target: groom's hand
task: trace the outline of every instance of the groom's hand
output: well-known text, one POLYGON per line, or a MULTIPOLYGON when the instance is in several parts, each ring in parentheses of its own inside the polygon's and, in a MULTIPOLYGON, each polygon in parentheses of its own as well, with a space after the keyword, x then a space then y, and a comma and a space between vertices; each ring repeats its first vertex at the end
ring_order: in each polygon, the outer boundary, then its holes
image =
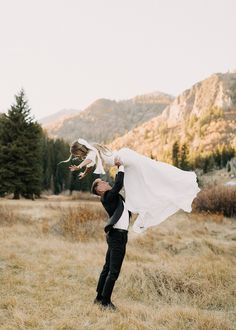
POLYGON ((123 163, 119 157, 116 157, 115 160, 115 165, 119 167, 121 165, 123 165, 123 163))

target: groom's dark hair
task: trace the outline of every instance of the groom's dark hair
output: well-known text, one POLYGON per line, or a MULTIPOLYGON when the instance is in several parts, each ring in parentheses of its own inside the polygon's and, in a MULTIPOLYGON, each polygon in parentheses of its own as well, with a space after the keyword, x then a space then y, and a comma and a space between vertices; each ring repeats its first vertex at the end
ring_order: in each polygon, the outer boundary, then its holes
POLYGON ((92 194, 98 195, 97 190, 96 192, 96 188, 99 182, 102 181, 100 178, 97 178, 97 180, 96 178, 92 184, 91 189, 91 193, 94 193, 92 194))

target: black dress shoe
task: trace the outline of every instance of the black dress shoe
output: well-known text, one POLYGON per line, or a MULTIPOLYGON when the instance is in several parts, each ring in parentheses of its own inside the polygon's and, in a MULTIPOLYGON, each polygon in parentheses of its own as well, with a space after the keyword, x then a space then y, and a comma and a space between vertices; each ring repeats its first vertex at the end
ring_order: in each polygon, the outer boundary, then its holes
POLYGON ((94 304, 102 304, 102 299, 95 298, 94 300, 94 304))
POLYGON ((101 302, 101 306, 105 309, 117 310, 117 307, 111 302, 101 302))

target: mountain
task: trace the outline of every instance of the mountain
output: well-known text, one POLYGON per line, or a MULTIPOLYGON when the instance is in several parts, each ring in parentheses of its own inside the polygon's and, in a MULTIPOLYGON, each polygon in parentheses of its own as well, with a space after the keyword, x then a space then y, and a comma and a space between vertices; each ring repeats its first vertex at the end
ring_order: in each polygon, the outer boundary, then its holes
POLYGON ((42 118, 37 121, 46 129, 50 130, 55 129, 59 129, 65 120, 73 117, 77 115, 80 111, 81 110, 71 109, 63 109, 53 114, 42 118))
POLYGON ((77 115, 70 118, 65 119, 61 125, 57 125, 45 126, 50 136, 64 139, 70 142, 81 137, 90 141, 93 141, 106 143, 119 136, 123 135, 138 125, 143 123, 160 114, 173 100, 173 96, 155 91, 154 93, 139 95, 131 99, 118 101, 102 98, 97 100, 77 115))
POLYGON ((182 94, 175 98, 173 102, 165 108, 163 112, 159 115, 133 129, 123 136, 118 138, 111 143, 110 147, 118 149, 124 146, 129 147, 137 151, 160 160, 167 161, 171 161, 171 152, 173 143, 177 141, 181 144, 186 143, 191 147, 190 154, 194 154, 199 153, 206 154, 219 144, 227 144, 233 146, 236 150, 236 71, 225 73, 217 73, 204 80, 193 85, 192 88, 185 90, 182 94))

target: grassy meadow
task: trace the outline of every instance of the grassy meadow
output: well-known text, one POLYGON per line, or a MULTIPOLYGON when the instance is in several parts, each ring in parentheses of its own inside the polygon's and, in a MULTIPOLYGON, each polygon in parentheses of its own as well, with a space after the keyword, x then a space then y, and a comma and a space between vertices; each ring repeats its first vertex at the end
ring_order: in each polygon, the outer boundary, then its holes
POLYGON ((186 213, 181 210, 158 226, 148 229, 144 234, 136 234, 130 229, 126 254, 119 277, 113 292, 112 300, 119 311, 103 311, 93 303, 97 281, 104 262, 107 246, 103 229, 106 214, 96 198, 71 198, 66 196, 58 197, 46 197, 33 201, 23 199, 19 200, 0 199, 0 238, 1 242, 0 257, 0 330, 19 329, 74 330, 80 329, 87 330, 119 329, 196 330, 233 330, 236 326, 236 217, 228 218, 221 214, 195 213, 186 213))

